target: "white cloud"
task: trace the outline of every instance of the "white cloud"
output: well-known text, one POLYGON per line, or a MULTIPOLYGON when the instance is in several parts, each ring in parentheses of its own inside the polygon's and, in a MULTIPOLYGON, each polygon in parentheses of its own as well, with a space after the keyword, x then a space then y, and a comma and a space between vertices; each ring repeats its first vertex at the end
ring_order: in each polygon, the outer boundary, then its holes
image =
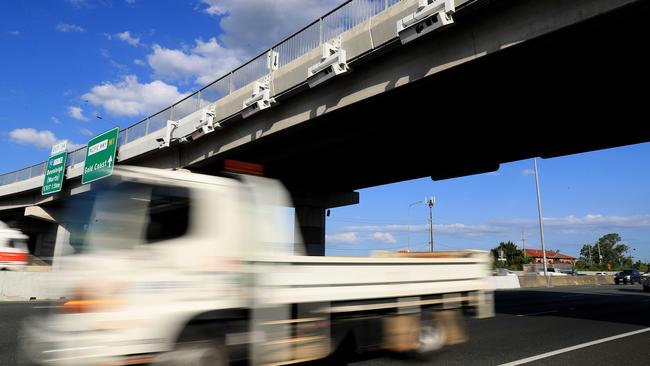
POLYGON ((370 237, 377 240, 383 241, 389 243, 395 243, 397 242, 394 237, 391 233, 383 232, 374 232, 370 237))
MULTIPOLYGON (((508 232, 509 231, 500 226, 483 224, 481 225, 468 225, 460 223, 456 223, 452 224, 434 224, 434 232, 455 235, 479 236, 481 235, 496 234, 508 232)), ((429 225, 400 225, 377 225, 349 226, 342 229, 346 231, 363 232, 380 232, 397 233, 410 232, 414 233, 419 232, 429 232, 429 225)))
POLYGON ((90 92, 86 93, 82 97, 94 105, 103 107, 109 113, 115 116, 128 116, 130 117, 152 113, 162 109, 183 98, 186 94, 178 92, 177 87, 158 80, 148 83, 141 84, 135 75, 126 75, 122 81, 115 83, 107 82, 100 85, 93 86, 90 92))
POLYGON ((20 35, 20 31, 16 30, 12 31, 5 32, 8 34, 13 36, 17 36, 20 35))
POLYGON ((87 6, 87 0, 66 0, 67 2, 76 7, 87 6))
POLYGON ((525 175, 533 175, 535 174, 533 169, 524 169, 523 171, 522 169, 522 174, 525 175))
POLYGON ((489 176, 500 176, 500 173, 497 171, 493 171, 495 172, 490 172, 486 174, 489 176))
POLYGON ((59 32, 65 32, 63 33, 72 32, 77 32, 81 33, 86 31, 85 29, 79 26, 72 24, 60 23, 56 26, 56 30, 59 32))
POLYGON ((206 6, 203 11, 211 15, 220 17, 220 25, 224 32, 221 38, 227 48, 244 50, 250 55, 261 52, 265 48, 269 47, 318 18, 341 3, 341 0, 249 0, 245 1, 237 0, 201 0, 206 6))
POLYGON ((87 136, 94 136, 94 133, 91 131, 85 128, 82 128, 80 132, 84 135, 87 136))
MULTIPOLYGON (((34 146, 38 148, 50 148, 55 144, 63 141, 55 136, 54 133, 48 130, 38 130, 31 128, 18 128, 20 129, 15 129, 9 132, 10 141, 20 144, 34 146)), ((68 142, 68 150, 78 149, 84 145, 75 144, 68 142)))
POLYGON ((79 8, 92 8, 94 4, 95 5, 105 6, 109 4, 108 0, 65 0, 74 7, 79 8))
POLYGON ((72 106, 68 106, 68 115, 73 118, 79 120, 84 121, 88 121, 87 117, 83 115, 83 109, 79 107, 72 106))
POLYGON ((129 67, 123 64, 121 64, 111 59, 110 62, 111 66, 115 67, 120 72, 123 74, 127 73, 129 71, 129 67))
POLYGON ((570 228, 650 228, 650 215, 615 216, 605 216, 598 214, 588 214, 583 217, 569 216, 558 218, 544 218, 544 226, 547 227, 570 228))
MULTIPOLYGON (((547 230, 563 233, 592 233, 596 231, 601 231, 621 229, 650 229, 650 214, 644 215, 616 216, 606 216, 598 214, 589 214, 582 217, 577 217, 572 215, 563 217, 544 217, 544 226, 547 230)), ((524 228, 532 229, 537 227, 538 223, 536 219, 511 219, 507 220, 495 220, 480 224, 465 224, 461 223, 443 224, 434 224, 434 234, 445 234, 466 237, 477 237, 491 235, 517 234, 524 228)), ((380 233, 429 232, 429 225, 400 225, 365 225, 344 227, 342 230, 346 232, 363 233, 363 232, 380 233)), ((373 233, 371 237, 378 239, 373 233)))
POLYGON ((359 241, 360 239, 355 232, 345 232, 343 233, 331 234, 327 234, 326 236, 326 240, 327 242, 338 243, 354 243, 359 241))
POLYGON ((109 51, 103 48, 100 48, 99 50, 102 57, 107 58, 105 59, 110 59, 111 57, 111 55, 109 51))
POLYGON ((193 78, 196 83, 202 84, 206 84, 215 80, 240 65, 244 59, 241 52, 224 48, 219 44, 215 38, 211 38, 206 42, 199 39, 195 40, 195 46, 187 52, 182 50, 165 48, 157 44, 153 46, 153 52, 147 56, 147 61, 154 71, 154 75, 165 80, 186 82, 193 78))
POLYGON ((218 39, 213 37, 206 41, 197 38, 193 47, 168 48, 157 44, 153 46, 153 52, 147 56, 147 61, 154 71, 154 76, 167 81, 174 81, 186 83, 192 81, 199 84, 207 84, 231 71, 249 59, 322 15, 340 3, 340 0, 277 0, 273 1, 263 0, 201 0, 204 5, 201 11, 219 18, 220 26, 224 32, 218 39))
POLYGON ((52 116, 51 118, 52 122, 56 124, 60 124, 61 123, 59 119, 56 117, 52 116))
MULTIPOLYGON (((117 33, 113 35, 115 37, 120 40, 124 41, 132 46, 138 46, 140 43, 140 38, 138 37, 132 36, 129 31, 124 31, 126 32, 117 33)), ((109 39, 111 39, 110 36, 109 39)))
POLYGON ((47 130, 42 131, 31 128, 18 128, 20 129, 15 129, 9 132, 9 136, 11 141, 17 143, 27 145, 31 145, 35 146, 39 148, 49 148, 59 140, 56 137, 51 131, 47 130))
POLYGON ((146 66, 145 62, 143 60, 139 59, 135 59, 134 58, 133 63, 140 66, 146 66))

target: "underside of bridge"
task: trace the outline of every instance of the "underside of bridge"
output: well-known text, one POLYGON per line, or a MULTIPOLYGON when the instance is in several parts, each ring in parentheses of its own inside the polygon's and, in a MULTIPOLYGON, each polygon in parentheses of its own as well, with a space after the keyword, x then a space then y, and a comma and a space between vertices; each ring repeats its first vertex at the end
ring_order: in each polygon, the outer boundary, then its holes
MULTIPOLYGON (((290 187, 308 187, 330 191, 346 191, 428 176, 437 180, 497 170, 499 164, 538 156, 552 157, 650 141, 646 95, 650 79, 650 42, 646 42, 650 30, 648 2, 641 2, 608 14, 505 49, 336 111, 271 136, 260 139, 193 168, 210 174, 218 170, 224 157, 264 164, 268 175, 281 179, 290 187)), ((476 21, 492 12, 502 11, 509 1, 500 1, 464 16, 463 23, 476 21)), ((355 77, 372 74, 388 57, 379 57, 363 64, 353 65, 355 77)), ((410 47, 423 48, 417 52, 427 52, 418 41, 386 52, 407 52, 410 47)), ((302 98, 310 98, 308 89, 281 103, 301 103, 302 98)), ((347 83, 346 76, 329 82, 347 83)), ((444 32, 431 37, 444 37, 444 32)))

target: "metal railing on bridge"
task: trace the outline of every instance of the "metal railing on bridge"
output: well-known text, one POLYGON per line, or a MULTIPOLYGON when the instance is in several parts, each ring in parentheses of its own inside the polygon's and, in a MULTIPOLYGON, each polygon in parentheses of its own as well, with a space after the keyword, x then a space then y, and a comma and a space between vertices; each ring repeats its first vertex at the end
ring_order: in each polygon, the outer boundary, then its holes
MULTIPOLYGON (((152 115, 147 117, 120 131, 118 139, 118 147, 148 135, 165 127, 168 120, 179 120, 202 108, 267 75, 272 71, 266 61, 269 53, 277 52, 278 58, 278 66, 282 67, 332 39, 362 23, 377 14, 398 3, 401 0, 347 0, 334 9, 246 63, 170 106, 152 115)), ((14 183, 43 175, 46 161, 21 170, 0 175, 0 186, 14 183)), ((84 161, 86 153, 86 146, 71 152, 68 157, 67 167, 84 161)))

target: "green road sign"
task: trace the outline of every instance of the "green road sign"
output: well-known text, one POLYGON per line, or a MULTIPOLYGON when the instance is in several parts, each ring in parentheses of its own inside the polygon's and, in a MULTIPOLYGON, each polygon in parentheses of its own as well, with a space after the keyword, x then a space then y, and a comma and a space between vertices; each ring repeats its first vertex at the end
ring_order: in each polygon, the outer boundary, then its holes
POLYGON ((52 155, 48 160, 45 172, 43 185, 42 188, 42 195, 46 195, 56 193, 61 191, 63 183, 66 165, 67 153, 64 146, 64 151, 57 154, 52 155))
POLYGON ((89 183, 109 176, 112 174, 115 161, 115 158, 119 128, 115 128, 95 137, 88 142, 87 146, 87 150, 82 177, 82 184, 89 183))

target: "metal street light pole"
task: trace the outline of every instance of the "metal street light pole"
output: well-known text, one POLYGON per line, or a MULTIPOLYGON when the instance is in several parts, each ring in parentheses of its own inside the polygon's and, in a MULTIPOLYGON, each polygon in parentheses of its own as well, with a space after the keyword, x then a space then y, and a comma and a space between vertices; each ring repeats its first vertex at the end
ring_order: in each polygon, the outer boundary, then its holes
POLYGON ((534 157, 534 164, 536 184, 537 195, 538 209, 539 222, 541 242, 543 255, 543 262, 544 274, 547 283, 547 287, 550 287, 550 279, 548 276, 547 266, 547 262, 544 238, 544 233, 542 215, 541 199, 539 183, 538 170, 536 159, 534 157))
POLYGON ((435 202, 435 198, 433 195, 431 198, 426 201, 426 203, 429 207, 429 218, 430 238, 429 244, 430 246, 430 252, 434 252, 433 231, 432 210, 433 205, 434 206, 435 202))

